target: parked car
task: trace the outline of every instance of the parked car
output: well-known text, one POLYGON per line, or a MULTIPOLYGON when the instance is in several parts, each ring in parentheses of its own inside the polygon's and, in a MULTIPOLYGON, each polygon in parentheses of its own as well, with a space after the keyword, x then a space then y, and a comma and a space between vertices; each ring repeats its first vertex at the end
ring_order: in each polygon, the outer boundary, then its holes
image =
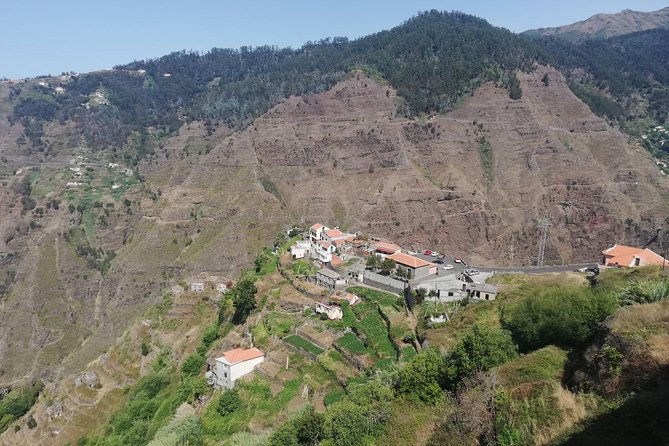
POLYGON ((455 263, 462 263, 462 259, 459 257, 455 257, 454 260, 455 263))
POLYGON ((438 265, 443 265, 444 263, 444 261, 440 259, 436 260, 433 262, 438 265))
POLYGON ((407 254, 410 255, 415 256, 419 254, 419 252, 413 251, 407 251, 407 254))
POLYGON ((431 255, 432 253, 432 251, 430 250, 425 250, 423 254, 426 255, 431 255))
POLYGON ((469 275, 471 276, 476 275, 480 273, 480 271, 476 269, 466 269, 464 272, 469 275))
POLYGON ((433 251, 430 255, 433 257, 439 257, 440 255, 441 254, 435 251, 433 251))
POLYGON ((451 264, 447 264, 443 266, 443 269, 446 270, 450 270, 454 268, 455 267, 451 264))

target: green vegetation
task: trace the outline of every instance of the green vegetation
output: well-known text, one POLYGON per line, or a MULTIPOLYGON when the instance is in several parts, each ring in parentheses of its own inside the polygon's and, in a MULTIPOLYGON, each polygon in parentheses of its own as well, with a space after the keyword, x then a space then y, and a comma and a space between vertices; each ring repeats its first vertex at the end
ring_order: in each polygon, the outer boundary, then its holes
POLYGON ((453 390, 464 378, 479 372, 483 372, 491 369, 508 361, 517 355, 517 348, 512 341, 510 333, 505 330, 490 328, 484 325, 476 324, 447 356, 445 362, 445 371, 446 385, 453 390))
POLYGON ((493 153, 492 148, 490 144, 485 137, 478 138, 480 160, 483 173, 485 181, 489 184, 493 181, 494 175, 493 153))
MULTIPOLYGON (((19 95, 12 119, 20 120, 26 129, 26 136, 42 147, 43 123, 58 119, 73 119, 92 147, 121 147, 130 139, 131 147, 123 155, 131 165, 153 151, 154 139, 178 129, 183 115, 210 122, 221 121, 230 126, 244 125, 290 95, 303 95, 324 91, 355 69, 360 69, 383 84, 392 84, 404 100, 400 110, 408 116, 449 110, 460 98, 485 81, 509 78, 508 86, 511 97, 519 97, 519 89, 510 73, 517 69, 530 68, 536 51, 530 42, 504 29, 491 26, 485 21, 470 15, 433 11, 421 13, 395 28, 351 41, 342 37, 306 43, 302 48, 244 47, 238 50, 215 49, 203 54, 195 52, 177 52, 157 59, 134 62, 113 71, 88 73, 74 78, 69 82, 65 93, 54 97, 44 94, 37 98, 29 96, 28 91, 19 95), (90 95, 101 92, 111 105, 90 103, 90 95), (136 73, 139 69, 147 71, 143 76, 136 73)), ((280 197, 275 185, 260 178, 265 189, 280 197)))
POLYGON ((5 397, 0 399, 0 433, 4 432, 13 422, 27 413, 35 403, 43 386, 40 382, 30 385, 13 388, 5 397))
POLYGON ((236 324, 244 323, 249 315, 256 307, 256 296, 257 290, 253 280, 247 278, 238 282, 228 294, 231 296, 235 309, 233 317, 233 322, 236 324))
POLYGON ((608 293, 595 292, 583 287, 575 287, 543 286, 525 289, 525 292, 532 297, 525 299, 519 303, 504 309, 503 318, 503 323, 511 332, 515 340, 523 351, 534 349, 553 344, 568 347, 580 347, 591 337, 599 323, 616 310, 617 304, 615 297, 608 293))
POLYGON ((315 355, 320 355, 324 350, 316 345, 300 336, 296 335, 290 335, 283 340, 296 347, 304 349, 306 351, 315 355))
POLYGON ((344 335, 335 342, 346 350, 353 354, 364 354, 367 350, 365 346, 356 335, 355 333, 349 332, 344 335))

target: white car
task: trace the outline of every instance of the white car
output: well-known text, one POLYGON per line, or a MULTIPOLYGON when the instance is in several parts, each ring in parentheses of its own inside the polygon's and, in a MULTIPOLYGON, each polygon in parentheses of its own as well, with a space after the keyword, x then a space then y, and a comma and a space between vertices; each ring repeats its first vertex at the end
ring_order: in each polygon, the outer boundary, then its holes
POLYGON ((407 251, 407 254, 413 256, 415 256, 419 254, 418 252, 414 251, 407 251))
POLYGON ((437 252, 433 251, 431 254, 432 257, 439 257, 441 254, 437 252))
POLYGON ((442 267, 445 270, 450 270, 454 268, 455 267, 451 264, 447 264, 442 267))

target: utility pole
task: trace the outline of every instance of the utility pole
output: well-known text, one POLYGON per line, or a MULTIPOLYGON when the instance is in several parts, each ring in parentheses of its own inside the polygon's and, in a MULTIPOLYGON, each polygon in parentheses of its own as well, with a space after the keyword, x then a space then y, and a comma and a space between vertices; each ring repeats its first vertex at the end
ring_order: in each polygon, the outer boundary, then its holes
POLYGON ((541 231, 539 243, 539 247, 537 259, 537 266, 544 266, 545 251, 547 240, 548 227, 552 225, 550 222, 547 212, 544 212, 544 217, 538 219, 537 226, 541 231))

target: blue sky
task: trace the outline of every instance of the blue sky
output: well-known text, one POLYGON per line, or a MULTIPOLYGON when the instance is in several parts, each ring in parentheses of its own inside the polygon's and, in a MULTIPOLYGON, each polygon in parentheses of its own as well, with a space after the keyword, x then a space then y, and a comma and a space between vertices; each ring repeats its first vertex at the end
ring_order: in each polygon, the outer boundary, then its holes
POLYGON ((255 46, 265 44, 297 47, 306 41, 331 36, 357 37, 395 26, 421 10, 458 10, 485 18, 491 23, 518 32, 531 28, 561 25, 584 19, 598 12, 617 12, 626 8, 645 11, 659 10, 669 3, 651 0, 604 1, 582 0, 431 1, 427 0, 336 0, 332 1, 304 0, 283 1, 277 0, 233 1, 171 0, 8 0, 3 6, 0 30, 0 77, 16 78, 73 71, 82 72, 105 68, 139 59, 157 57, 180 49, 205 51, 213 47, 237 48, 243 45, 255 46))

